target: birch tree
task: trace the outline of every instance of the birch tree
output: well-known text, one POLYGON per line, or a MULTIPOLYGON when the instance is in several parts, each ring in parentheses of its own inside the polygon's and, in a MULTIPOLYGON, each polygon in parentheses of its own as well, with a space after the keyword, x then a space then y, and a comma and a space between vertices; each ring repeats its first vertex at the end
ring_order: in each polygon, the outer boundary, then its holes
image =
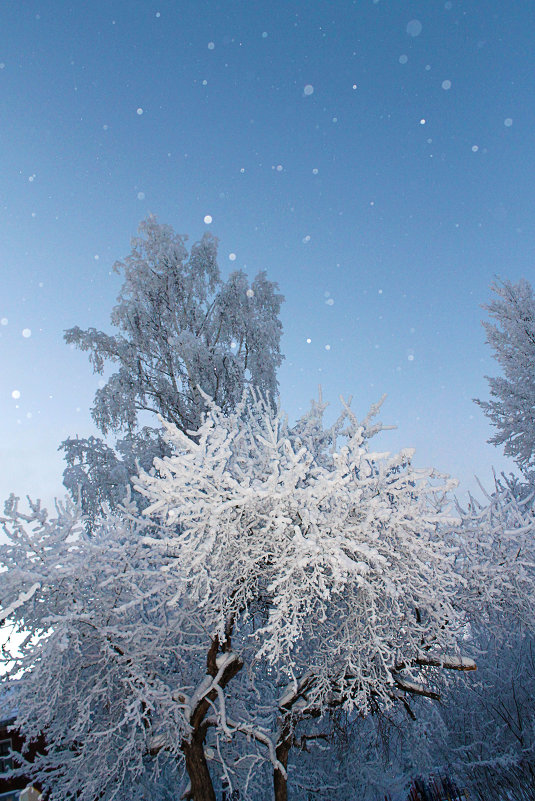
POLYGON ((147 470, 156 456, 164 456, 165 449, 156 415, 185 432, 197 430, 205 410, 205 394, 226 411, 232 410, 240 400, 245 387, 251 385, 275 401, 278 388, 276 372, 282 360, 280 349, 281 324, 279 314, 283 297, 261 271, 250 285, 244 271, 234 271, 224 282, 217 264, 218 240, 208 232, 187 251, 187 239, 151 216, 139 225, 139 236, 132 240, 132 252, 122 261, 116 262, 113 269, 125 278, 110 320, 118 333, 110 334, 91 328, 83 330, 77 326, 65 331, 65 341, 87 352, 95 373, 102 374, 108 366, 114 370, 96 393, 91 415, 102 435, 120 434, 115 450, 100 438, 69 438, 61 444, 67 463, 63 481, 75 499, 81 489, 83 512, 92 519, 98 514, 102 501, 114 505, 123 498, 137 462, 147 470), (139 414, 149 425, 139 426, 139 414))

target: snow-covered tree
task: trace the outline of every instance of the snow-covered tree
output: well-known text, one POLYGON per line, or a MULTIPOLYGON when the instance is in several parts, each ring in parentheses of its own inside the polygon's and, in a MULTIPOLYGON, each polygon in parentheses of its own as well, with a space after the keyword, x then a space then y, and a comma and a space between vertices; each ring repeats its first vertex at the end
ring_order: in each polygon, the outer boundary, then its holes
MULTIPOLYGON (((437 696, 440 668, 474 669, 474 663, 457 655, 456 646, 461 617, 451 603, 458 579, 453 568, 453 557, 436 530, 450 519, 445 508, 445 492, 452 486, 432 470, 415 470, 411 465, 411 450, 392 455, 370 451, 367 440, 383 427, 370 422, 378 407, 360 424, 347 404, 336 424, 326 431, 322 421, 324 406, 320 403, 293 429, 261 399, 243 404, 230 416, 212 405, 194 440, 171 424, 165 424, 172 455, 156 461, 157 475, 141 474, 134 485, 151 503, 145 513, 159 516, 175 534, 164 544, 182 555, 179 561, 193 600, 201 606, 207 622, 223 646, 228 629, 238 631, 245 625, 255 647, 255 661, 263 662, 287 685, 277 700, 275 730, 271 734, 277 760, 274 773, 275 799, 286 799, 287 766, 298 723, 324 717, 335 707, 350 715, 377 713, 399 701, 408 705, 406 694, 437 696)), ((222 697, 216 714, 225 720, 222 697)))
POLYGON ((492 284, 492 289, 498 297, 485 307, 496 323, 484 322, 487 335, 487 341, 494 350, 494 355, 503 370, 503 377, 488 377, 491 399, 487 401, 475 400, 498 431, 489 441, 497 445, 504 445, 505 454, 513 457, 523 472, 528 474, 535 466, 535 300, 531 285, 522 278, 517 284, 506 281, 492 284))
POLYGON ((95 372, 102 373, 108 364, 117 368, 96 394, 91 416, 102 433, 123 432, 115 451, 98 438, 66 440, 61 446, 66 455, 65 483, 75 498, 81 485, 83 511, 94 518, 103 499, 113 504, 124 496, 137 459, 146 467, 156 455, 164 453, 159 431, 139 431, 138 415, 148 413, 159 415, 185 432, 198 429, 205 407, 204 394, 208 395, 225 411, 232 410, 240 400, 245 387, 251 385, 274 400, 277 395, 276 371, 282 360, 279 346, 282 327, 279 318, 282 297, 263 271, 258 274, 250 286, 243 271, 235 271, 223 282, 217 263, 217 239, 208 232, 187 251, 187 237, 176 234, 171 226, 159 224, 153 215, 139 225, 140 236, 133 239, 131 253, 122 261, 115 262, 114 269, 124 275, 124 282, 110 320, 119 331, 112 335, 91 328, 85 331, 76 326, 65 333, 66 341, 89 353, 95 372))
POLYGON ((468 624, 464 649, 478 661, 478 679, 469 694, 461 684, 454 689, 442 708, 446 736, 434 743, 437 762, 453 773, 462 784, 470 789, 470 796, 483 801, 508 797, 520 800, 532 797, 535 772, 535 674, 534 653, 535 621, 535 493, 532 485, 504 476, 495 480, 494 491, 478 501, 472 496, 466 508, 457 507, 461 525, 448 533, 458 545, 457 562, 464 579, 459 595, 467 615, 468 624))
POLYGON ((3 522, 8 541, 0 550, 1 617, 28 634, 10 674, 18 679, 18 723, 29 738, 43 733, 50 748, 30 770, 50 788, 52 800, 73 796, 83 801, 154 797, 159 775, 166 776, 157 793, 181 791, 194 801, 215 801, 214 780, 220 776, 246 798, 265 798, 261 783, 270 765, 276 799, 285 799, 293 751, 327 741, 330 719, 383 714, 399 704, 410 712, 410 697, 437 697, 443 668, 473 669, 474 663, 459 656, 456 643, 465 621, 452 602, 458 581, 452 549, 438 533, 450 520, 444 495, 451 485, 434 472, 412 468, 410 450, 392 456, 369 449, 369 439, 383 427, 371 421, 378 408, 360 423, 346 403, 336 424, 325 428, 321 402, 293 429, 272 404, 250 392, 231 414, 204 398, 208 411, 194 438, 165 421, 170 455, 156 461, 156 472, 140 474, 137 487, 151 505, 142 521, 133 505, 102 518, 88 536, 74 507, 61 508, 53 521, 36 505, 25 517, 11 498, 3 522))

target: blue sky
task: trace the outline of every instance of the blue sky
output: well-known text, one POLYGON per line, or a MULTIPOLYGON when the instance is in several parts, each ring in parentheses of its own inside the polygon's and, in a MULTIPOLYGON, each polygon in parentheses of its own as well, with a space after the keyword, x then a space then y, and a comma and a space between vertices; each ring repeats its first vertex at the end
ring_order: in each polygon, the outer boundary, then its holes
POLYGON ((471 398, 488 395, 484 375, 498 371, 480 325, 494 276, 533 280, 535 8, 531 2, 340 0, 221 0, 65 3, 4 0, 0 12, 0 165, 0 356, 0 494, 61 495, 60 440, 93 432, 89 410, 97 382, 84 355, 63 344, 63 329, 73 326, 105 328, 121 282, 110 266, 127 253, 138 223, 150 212, 196 241, 208 227, 219 237, 221 271, 243 268, 252 276, 264 268, 286 296, 283 312, 285 361, 280 373, 282 403, 293 418, 306 408, 319 383, 335 408, 339 394, 352 395, 359 414, 386 391, 383 421, 398 424, 398 431, 383 435, 382 448, 416 447, 416 464, 431 465, 460 477, 463 488, 473 487, 474 472, 488 485, 492 463, 499 469, 513 467, 486 441, 493 432, 471 398))

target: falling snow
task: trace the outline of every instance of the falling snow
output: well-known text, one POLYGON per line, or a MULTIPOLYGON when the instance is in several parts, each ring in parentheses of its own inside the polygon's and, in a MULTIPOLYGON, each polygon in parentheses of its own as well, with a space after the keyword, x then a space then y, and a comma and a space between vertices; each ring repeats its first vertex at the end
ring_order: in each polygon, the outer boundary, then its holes
POLYGON ((420 35, 423 27, 421 22, 416 19, 412 19, 407 25, 406 30, 408 34, 412 37, 416 37, 420 35))

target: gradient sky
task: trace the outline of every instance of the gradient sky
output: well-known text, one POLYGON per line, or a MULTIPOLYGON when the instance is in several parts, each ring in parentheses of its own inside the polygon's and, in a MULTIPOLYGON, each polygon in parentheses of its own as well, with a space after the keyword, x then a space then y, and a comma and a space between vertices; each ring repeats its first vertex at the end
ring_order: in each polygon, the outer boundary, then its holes
POLYGON ((498 372, 480 323, 494 276, 534 279, 535 6, 531 1, 241 0, 43 2, 3 0, 0 9, 0 276, 0 498, 12 491, 48 499, 62 493, 59 442, 70 435, 94 433, 88 409, 100 377, 93 375, 86 355, 63 344, 63 329, 73 326, 106 328, 121 283, 110 267, 127 253, 138 223, 150 212, 196 241, 208 227, 219 237, 222 273, 243 267, 251 276, 265 268, 287 298, 283 311, 285 361, 280 373, 282 404, 293 418, 306 408, 320 382, 335 411, 339 394, 353 395, 356 413, 363 416, 371 402, 388 393, 381 418, 399 429, 382 435, 381 448, 416 447, 416 465, 432 465, 461 478, 461 488, 474 487, 474 473, 488 486, 493 463, 499 470, 513 468, 487 440, 493 431, 472 398, 488 396, 484 375, 498 372))

